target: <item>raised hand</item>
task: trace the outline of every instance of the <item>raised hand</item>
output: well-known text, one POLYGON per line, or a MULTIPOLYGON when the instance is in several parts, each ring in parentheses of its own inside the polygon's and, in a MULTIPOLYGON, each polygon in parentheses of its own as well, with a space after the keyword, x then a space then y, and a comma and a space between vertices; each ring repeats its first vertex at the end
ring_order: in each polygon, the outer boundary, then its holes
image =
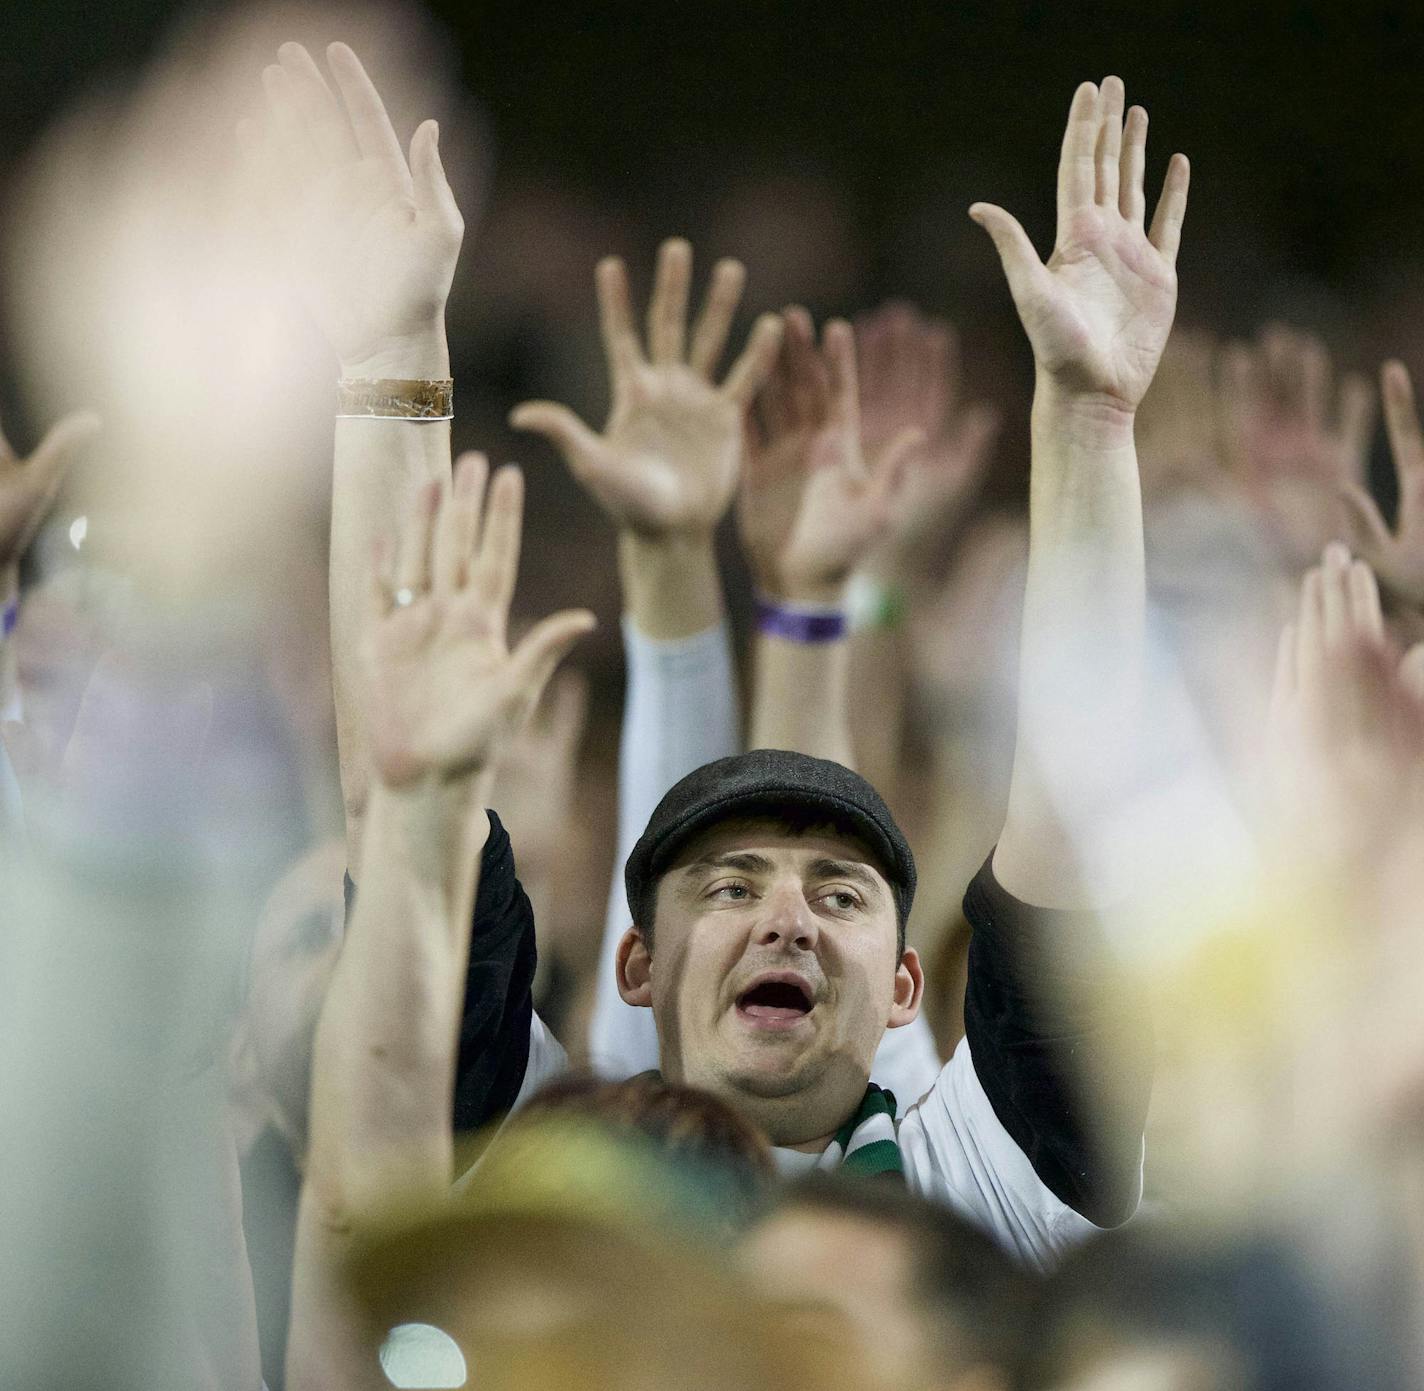
POLYGON ((75 412, 55 424, 27 460, 18 457, 0 432, 0 576, 18 563, 52 505, 68 469, 83 446, 94 437, 100 425, 96 416, 88 412, 75 412))
POLYGON ((484 498, 488 470, 484 455, 470 454, 459 460, 450 489, 427 483, 409 510, 398 545, 375 574, 364 653, 370 701, 374 772, 389 786, 400 787, 431 775, 445 780, 491 769, 523 725, 559 661, 595 621, 587 611, 563 611, 539 622, 511 653, 506 642, 507 619, 518 567, 524 483, 517 467, 499 469, 484 498))
POLYGON ((511 414, 512 425, 544 435, 560 450, 573 474, 619 527, 649 538, 677 534, 710 535, 731 503, 742 464, 742 417, 773 365, 781 334, 780 320, 772 314, 759 318, 740 356, 719 385, 714 378, 742 292, 746 273, 739 262, 724 259, 715 266, 703 308, 688 340, 687 316, 693 253, 687 242, 674 238, 661 245, 648 317, 646 350, 634 324, 625 265, 616 257, 600 262, 595 279, 612 395, 611 413, 600 435, 564 406, 548 401, 525 402, 511 414))
POLYGON ((355 53, 338 42, 326 49, 335 94, 305 47, 288 42, 262 74, 267 106, 265 122, 243 121, 238 135, 261 175, 298 285, 349 377, 443 377, 449 372, 442 317, 465 227, 439 159, 437 123, 425 120, 412 137, 407 160, 380 97, 355 53))
POLYGON ((1368 560, 1385 586, 1402 600, 1424 609, 1424 440, 1410 376, 1403 362, 1389 361, 1380 372, 1386 425, 1398 484, 1398 502, 1395 527, 1391 531, 1374 500, 1361 481, 1363 471, 1341 479, 1339 485, 1353 521, 1354 547, 1368 560))
POLYGON ((854 338, 850 325, 841 319, 827 322, 819 352, 811 319, 803 308, 787 309, 782 350, 747 423, 747 466, 738 508, 739 529, 758 588, 772 597, 815 602, 836 602, 848 577, 887 530, 908 454, 925 440, 919 426, 904 427, 868 458, 863 454, 854 338))
POLYGON ((862 448, 868 458, 875 458, 908 430, 920 430, 924 442, 906 458, 904 482, 895 495, 889 529, 870 566, 895 578, 917 579, 931 554, 946 535, 983 478, 999 426, 998 412, 984 402, 965 406, 960 400, 961 378, 957 337, 949 323, 924 317, 911 305, 892 302, 857 323, 862 448))
POLYGON ((1074 94, 1063 141, 1058 175, 1057 232, 1053 253, 1044 265, 1019 222, 999 206, 974 203, 969 215, 990 233, 999 254, 1017 310, 1029 337, 1040 374, 1065 395, 1091 398, 1133 412, 1151 381, 1171 329, 1177 296, 1176 260, 1187 199, 1189 168, 1185 155, 1173 155, 1150 231, 1145 228, 1144 176, 1147 116, 1142 107, 1132 107, 1123 122, 1124 89, 1120 78, 1107 77, 1100 87, 1084 82, 1074 94))

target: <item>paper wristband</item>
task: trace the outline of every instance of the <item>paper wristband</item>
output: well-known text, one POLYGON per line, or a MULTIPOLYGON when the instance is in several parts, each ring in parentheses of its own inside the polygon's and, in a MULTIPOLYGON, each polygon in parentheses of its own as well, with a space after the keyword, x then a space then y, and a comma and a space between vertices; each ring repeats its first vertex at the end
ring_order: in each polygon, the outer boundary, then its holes
POLYGON ((18 623, 19 607, 18 599, 11 599, 0 612, 0 640, 10 637, 18 623))
POLYGON ((756 611, 758 632, 793 642, 812 644, 839 641, 847 635, 846 613, 838 609, 807 609, 784 605, 765 599, 758 599, 756 611))
POLYGON ((453 379, 414 380, 392 379, 342 379, 337 385, 337 418, 375 418, 420 421, 447 421, 453 419, 453 379))

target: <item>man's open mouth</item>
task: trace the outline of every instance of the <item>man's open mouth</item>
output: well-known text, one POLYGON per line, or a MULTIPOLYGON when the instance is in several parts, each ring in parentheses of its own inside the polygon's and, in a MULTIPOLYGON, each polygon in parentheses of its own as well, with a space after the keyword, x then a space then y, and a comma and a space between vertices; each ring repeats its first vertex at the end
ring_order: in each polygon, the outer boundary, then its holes
POLYGON ((815 1004, 810 986, 802 979, 792 975, 778 974, 760 977, 738 996, 736 1003, 738 1014, 747 1021, 762 1027, 779 1028, 790 1027, 809 1014, 815 1004))

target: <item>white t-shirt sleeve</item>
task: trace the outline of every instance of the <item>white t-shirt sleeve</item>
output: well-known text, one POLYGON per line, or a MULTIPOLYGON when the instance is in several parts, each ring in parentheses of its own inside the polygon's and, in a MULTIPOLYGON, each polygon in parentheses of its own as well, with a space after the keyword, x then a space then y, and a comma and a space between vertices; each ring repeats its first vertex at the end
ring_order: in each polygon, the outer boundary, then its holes
POLYGON ((590 1061, 597 1072, 617 1079, 658 1067, 658 1045, 651 1010, 627 1006, 618 993, 614 968, 617 944, 631 922, 621 870, 661 798, 681 778, 701 765, 737 752, 740 746, 739 718, 730 639, 725 623, 687 638, 665 641, 647 638, 626 618, 622 626, 627 674, 627 689, 620 744, 617 852, 605 923, 590 1030, 590 1061))
POLYGON ((892 1092, 896 1099, 896 1115, 903 1118, 909 1109, 935 1085, 943 1065, 925 1017, 921 1013, 909 1025, 886 1031, 873 1060, 871 1081, 892 1092))
POLYGON ((931 1199, 946 1203, 989 1232, 1003 1247, 1033 1269, 1048 1270, 1065 1249, 1097 1232, 1098 1228, 1060 1200, 1039 1180, 1030 1162, 999 1121, 975 1071, 968 1042, 963 1040, 929 1092, 907 1112, 898 1132, 907 1181, 914 1190, 931 1199))

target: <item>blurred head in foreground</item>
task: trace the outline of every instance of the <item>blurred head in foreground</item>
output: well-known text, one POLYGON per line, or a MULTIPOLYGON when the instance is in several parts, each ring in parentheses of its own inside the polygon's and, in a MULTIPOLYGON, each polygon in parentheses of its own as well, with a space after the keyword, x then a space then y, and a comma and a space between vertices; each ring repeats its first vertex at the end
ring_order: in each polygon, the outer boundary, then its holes
POLYGON ((916 1197, 895 1184, 818 1177, 793 1186, 742 1242, 742 1260, 751 1277, 769 1294, 812 1309, 839 1313, 888 1383, 906 1391, 990 1391, 1007 1385, 1008 1367, 1017 1342, 1024 1336, 1028 1281, 989 1238, 947 1208, 916 1197))
MULTIPOLYGON (((479 1161, 479 1182, 440 1209, 394 1215, 365 1234, 350 1270, 353 1288, 379 1335, 396 1329, 399 1342, 426 1340, 448 1364, 455 1347, 472 1380, 492 1391, 568 1388, 748 1388, 784 1384, 806 1387, 876 1388, 847 1324, 832 1311, 785 1307, 752 1291, 726 1257, 714 1170, 674 1154, 634 1126, 578 1114, 582 1101, 561 1113, 557 1103, 511 1123, 479 1161)), ((675 1153, 684 1143, 676 1122, 666 1127, 675 1153)))

